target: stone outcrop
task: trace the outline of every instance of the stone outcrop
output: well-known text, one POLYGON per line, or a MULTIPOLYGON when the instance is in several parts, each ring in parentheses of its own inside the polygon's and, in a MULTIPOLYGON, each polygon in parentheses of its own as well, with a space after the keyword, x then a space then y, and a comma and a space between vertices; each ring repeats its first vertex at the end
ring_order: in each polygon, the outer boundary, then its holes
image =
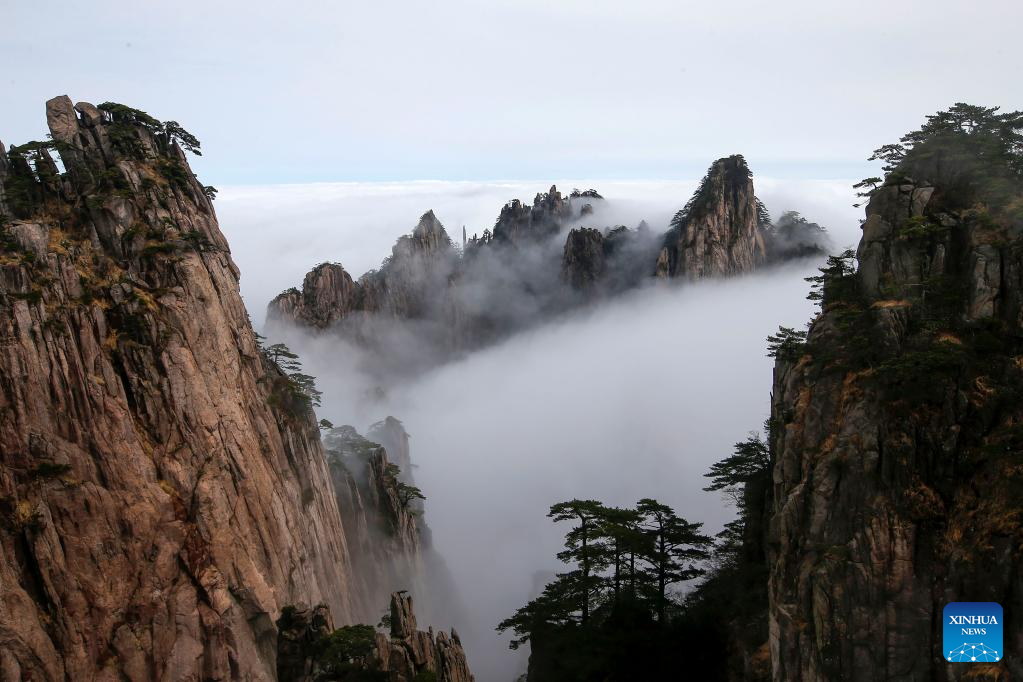
POLYGON ((423 498, 418 498, 409 446, 409 436, 399 420, 390 416, 370 426, 364 438, 351 425, 330 429, 324 437, 330 473, 353 564, 352 579, 366 602, 376 607, 383 606, 394 590, 403 590, 416 597, 421 614, 430 619, 441 618, 459 619, 463 612, 456 585, 443 559, 435 549, 431 530, 426 521, 423 498))
POLYGON ((658 253, 659 243, 642 222, 634 231, 621 225, 604 231, 591 228, 574 228, 567 236, 562 259, 561 278, 574 292, 581 293, 585 299, 615 294, 637 288, 650 281, 650 264, 658 253))
POLYGON ((553 184, 548 193, 539 193, 535 196, 532 207, 516 199, 507 203, 502 209, 493 231, 494 240, 498 243, 517 245, 524 245, 538 242, 556 235, 573 215, 571 200, 563 197, 553 184))
POLYGON ((425 678, 442 682, 474 682, 459 638, 453 628, 450 633, 418 630, 412 599, 402 591, 390 595, 389 633, 374 632, 365 625, 335 630, 326 606, 288 608, 278 623, 279 633, 278 682, 340 682, 361 671, 388 682, 416 682, 425 678), (328 645, 332 634, 343 639, 347 645, 338 662, 337 650, 331 652, 328 645))
POLYGON ((442 631, 435 634, 431 628, 428 632, 418 631, 411 597, 402 593, 396 593, 391 596, 390 613, 390 638, 378 633, 377 638, 377 654, 381 662, 381 670, 388 671, 391 682, 414 682, 416 676, 424 672, 434 673, 438 682, 473 682, 474 678, 470 671, 458 634, 452 628, 450 635, 442 631))
POLYGON ((339 263, 322 263, 305 275, 301 291, 293 288, 282 293, 271 302, 268 311, 274 320, 282 319, 319 329, 327 328, 350 314, 360 305, 361 291, 359 286, 339 263))
POLYGON ((449 281, 456 265, 457 253, 443 226, 431 210, 422 216, 411 234, 400 237, 392 249, 392 254, 379 270, 365 274, 360 280, 363 291, 362 310, 402 319, 443 315, 449 281))
POLYGON ((356 283, 339 263, 322 263, 306 275, 301 290, 291 288, 278 296, 268 305, 267 316, 269 322, 284 322, 322 329, 352 318, 354 328, 369 314, 406 319, 435 314, 445 306, 445 296, 454 266, 456 253, 453 245, 443 226, 431 210, 422 216, 411 234, 400 237, 392 249, 392 254, 379 269, 367 273, 356 283))
POLYGON ((362 619, 371 609, 351 587, 351 561, 312 412, 285 390, 286 377, 260 352, 239 294, 238 275, 206 192, 189 169, 183 151, 155 120, 126 108, 105 111, 58 96, 46 104, 53 145, 0 154, 0 174, 5 174, 5 213, 0 219, 0 543, 0 678, 44 680, 274 680, 273 621, 284 604, 323 603, 344 623, 362 619), (68 172, 57 174, 49 154, 55 148, 68 172))
MULTIPOLYGON (((771 653, 775 680, 921 680, 1006 679, 1023 676, 1023 623, 1009 615, 1005 623, 1005 657, 998 664, 945 664, 942 648, 942 608, 951 601, 996 601, 1010 614, 1023 612, 1021 547, 1021 487, 1023 402, 1020 398, 1023 319, 1023 224, 1010 208, 973 201, 956 203, 961 186, 932 185, 895 175, 870 198, 854 275, 834 267, 824 283, 824 306, 803 347, 780 355, 775 370, 772 406, 773 497, 768 538, 771 653)), ((1013 202, 1023 195, 1017 178, 1013 202)))
POLYGON ((766 257, 765 245, 758 218, 758 203, 755 196, 751 172, 742 156, 734 155, 717 160, 710 168, 694 196, 676 216, 671 230, 666 234, 663 246, 654 266, 656 276, 664 278, 681 278, 692 280, 710 277, 750 273, 764 262, 766 257))
POLYGON ((566 239, 562 264, 562 278, 571 287, 581 290, 594 288, 604 277, 606 265, 606 260, 603 234, 599 230, 591 228, 578 228, 571 230, 566 239))

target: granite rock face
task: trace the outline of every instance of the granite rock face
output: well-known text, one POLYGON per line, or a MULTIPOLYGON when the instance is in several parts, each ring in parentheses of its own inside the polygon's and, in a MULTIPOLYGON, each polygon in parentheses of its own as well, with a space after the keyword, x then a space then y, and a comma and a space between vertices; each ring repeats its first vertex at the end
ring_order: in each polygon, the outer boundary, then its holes
MULTIPOLYGON (((424 559, 425 549, 419 526, 422 505, 420 500, 404 498, 400 484, 412 485, 411 468, 406 449, 403 466, 389 459, 388 451, 381 444, 363 438, 351 425, 329 430, 324 439, 333 486, 353 558, 355 578, 359 581, 360 591, 372 605, 383 605, 395 589, 409 590, 418 595, 426 595, 428 591, 424 559)), ((407 435, 397 420, 387 418, 395 423, 383 428, 397 428, 407 440, 407 435)))
POLYGON ((590 289, 596 286, 604 277, 606 266, 606 260, 603 234, 599 230, 592 228, 578 228, 572 230, 566 239, 562 264, 562 277, 567 284, 576 289, 590 289))
POLYGON ((734 155, 717 161, 712 165, 693 198, 676 216, 655 264, 656 276, 664 278, 681 278, 692 280, 710 277, 750 273, 766 260, 764 239, 761 230, 751 172, 742 156, 734 155))
POLYGON ((1005 658, 997 664, 971 666, 943 663, 942 608, 950 601, 997 601, 1008 614, 1023 611, 1020 520, 1023 516, 1023 461, 1020 338, 1023 331, 1023 222, 1009 210, 981 204, 956 205, 955 191, 898 176, 872 193, 858 251, 858 271, 826 282, 823 312, 811 326, 807 345, 776 363, 772 401, 773 498, 768 536, 771 653, 775 680, 920 680, 1007 679, 1023 675, 1023 624, 1010 616, 1005 623, 1005 658))
POLYGON ((350 314, 359 305, 362 291, 359 286, 339 263, 322 263, 305 275, 301 291, 293 288, 281 294, 272 301, 270 309, 274 319, 285 319, 315 328, 326 328, 350 314))
POLYGON ((0 678, 44 680, 182 680, 275 679, 274 620, 284 604, 325 603, 338 619, 349 622, 368 616, 370 609, 351 583, 352 565, 312 411, 279 392, 284 376, 260 351, 238 291, 238 274, 206 193, 193 175, 177 142, 143 117, 57 97, 46 104, 47 122, 67 172, 56 175, 48 148, 0 153, 0 175, 5 175, 0 280, 0 586, 0 678))

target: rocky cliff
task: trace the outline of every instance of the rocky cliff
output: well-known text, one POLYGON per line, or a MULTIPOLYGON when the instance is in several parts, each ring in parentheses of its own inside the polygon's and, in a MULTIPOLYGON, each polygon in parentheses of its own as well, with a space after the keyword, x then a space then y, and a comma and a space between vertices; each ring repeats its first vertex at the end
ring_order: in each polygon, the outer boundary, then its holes
MULTIPOLYGON (((0 680, 274 680, 277 668, 277 618, 288 604, 322 604, 338 622, 376 621, 383 601, 364 584, 367 551, 385 566, 378 547, 357 546, 361 569, 357 571, 334 487, 308 398, 259 345, 239 295, 237 271, 210 202, 215 192, 192 175, 183 148, 198 153, 199 142, 174 122, 163 122, 121 104, 78 104, 59 96, 46 104, 51 140, 0 149, 0 538, 0 680)), ((400 495, 382 448, 363 475, 347 481, 379 496, 361 518, 369 525, 383 512, 395 517, 400 542, 416 540, 415 520, 399 509, 400 495)), ((329 286, 314 277, 310 290, 335 292, 353 284, 340 273, 321 271, 329 286)), ((443 248, 434 229, 421 234, 424 248, 443 248)), ((330 311, 343 297, 314 301, 309 310, 330 311)), ((400 452, 402 437, 385 423, 381 428, 400 452)))
MULTIPOLYGON (((381 445, 362 437, 351 425, 329 430, 324 439, 333 486, 354 560, 355 576, 370 603, 382 608, 393 589, 404 589, 425 597, 428 592, 424 564, 424 549, 417 516, 422 512, 421 500, 413 495, 409 475, 411 464, 406 461, 404 468, 390 461, 387 450, 381 445)), ((404 430, 397 422, 397 427, 404 436, 404 430)))
POLYGON ((720 159, 712 164, 696 193, 675 217, 656 262, 655 269, 657 277, 695 279, 752 272, 766 260, 766 252, 761 227, 762 218, 754 191, 751 171, 741 154, 720 159))
POLYGON ((509 202, 503 207, 493 230, 494 240, 499 243, 516 244, 534 243, 557 234, 573 215, 571 201, 563 197, 554 185, 547 193, 539 193, 535 196, 532 207, 516 199, 509 202))
POLYGON ((651 280, 651 263, 655 262, 660 248, 660 238, 652 233, 644 222, 635 229, 618 226, 603 230, 585 227, 572 229, 566 237, 561 264, 561 278, 573 291, 581 293, 585 298, 591 298, 595 295, 611 295, 637 288, 651 280))
POLYGON ((100 109, 59 96, 46 104, 47 119, 53 140, 0 153, 7 167, 0 285, 0 488, 3 522, 0 562, 0 677, 7 679, 273 679, 273 620, 282 605, 301 601, 328 604, 338 619, 360 617, 364 607, 349 585, 350 561, 319 439, 309 408, 279 399, 280 373, 260 353, 238 292, 238 274, 206 193, 190 171, 179 141, 145 114, 117 106, 100 109), (58 175, 50 150, 59 152, 67 173, 58 175))
POLYGON ((392 253, 379 269, 367 273, 356 283, 339 263, 324 263, 317 266, 305 276, 301 290, 291 288, 278 296, 268 305, 267 316, 269 321, 293 323, 321 329, 349 319, 355 327, 370 314, 406 319, 436 314, 445 304, 448 282, 455 266, 455 249, 445 229, 431 210, 421 217, 411 234, 400 237, 392 249, 392 253))
POLYGON ((277 321, 282 319, 314 328, 325 328, 348 316, 361 305, 362 291, 360 287, 339 263, 322 263, 311 270, 304 278, 301 290, 293 288, 283 292, 271 302, 268 311, 277 321))
POLYGON ((772 400, 773 490, 768 538, 770 646, 775 680, 922 680, 1005 679, 1023 676, 1023 625, 1014 615, 1023 611, 1021 548, 1023 509, 1023 362, 1023 192, 1017 146, 1001 137, 1023 126, 1018 114, 1015 126, 973 114, 963 122, 954 108, 895 146, 886 182, 872 192, 853 271, 851 255, 832 259, 818 280, 823 307, 804 344, 792 339, 779 350, 772 400), (1006 610, 1004 658, 996 663, 969 665, 945 663, 942 648, 942 608, 951 601, 998 601, 1006 610))

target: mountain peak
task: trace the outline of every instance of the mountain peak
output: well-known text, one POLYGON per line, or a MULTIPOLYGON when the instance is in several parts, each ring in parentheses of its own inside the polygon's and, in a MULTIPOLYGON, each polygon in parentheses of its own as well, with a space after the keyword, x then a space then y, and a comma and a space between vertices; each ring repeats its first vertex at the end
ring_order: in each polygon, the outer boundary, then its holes
POLYGON ((705 277, 750 272, 766 259, 765 243, 759 227, 758 210, 759 203, 754 193, 752 174, 743 155, 736 154, 721 158, 712 163, 695 193, 672 220, 672 230, 668 232, 656 269, 658 276, 697 279, 705 277))

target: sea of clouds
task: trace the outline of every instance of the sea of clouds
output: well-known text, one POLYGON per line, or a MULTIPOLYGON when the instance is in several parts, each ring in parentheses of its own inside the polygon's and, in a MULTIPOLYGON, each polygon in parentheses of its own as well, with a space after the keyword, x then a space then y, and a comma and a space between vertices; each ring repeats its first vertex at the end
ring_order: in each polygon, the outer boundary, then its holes
MULTIPOLYGON (((493 631, 497 623, 527 601, 560 566, 555 558, 564 530, 544 518, 550 504, 575 497, 594 498, 616 505, 632 505, 641 497, 654 497, 716 533, 735 513, 717 493, 704 492, 704 473, 768 417, 773 361, 765 355, 765 337, 782 325, 800 328, 814 315, 804 279, 820 262, 805 261, 754 275, 682 286, 652 286, 560 318, 381 391, 359 368, 360 351, 331 336, 285 335, 325 394, 318 416, 361 429, 389 414, 401 418, 410 434, 415 479, 426 495, 426 517, 457 584, 464 609, 431 614, 435 627, 457 626, 479 682, 507 682, 523 671, 524 655, 507 650, 508 638, 493 631)), ((513 197, 528 200, 551 184, 536 182, 416 182, 412 183, 351 183, 225 188, 217 202, 219 218, 242 272, 242 292, 258 328, 268 299, 287 287, 300 285, 303 274, 319 261, 339 261, 355 276, 379 264, 398 235, 410 231, 424 211, 432 208, 458 242, 463 224, 471 234, 492 226, 502 204, 513 197)), ((828 227, 837 251, 858 241, 860 215, 849 182, 757 180, 757 192, 775 216, 791 208, 828 227)), ((595 182, 582 180, 556 183, 564 191, 594 187, 607 198, 600 220, 634 226, 642 219, 661 231, 695 188, 697 181, 595 182)))

